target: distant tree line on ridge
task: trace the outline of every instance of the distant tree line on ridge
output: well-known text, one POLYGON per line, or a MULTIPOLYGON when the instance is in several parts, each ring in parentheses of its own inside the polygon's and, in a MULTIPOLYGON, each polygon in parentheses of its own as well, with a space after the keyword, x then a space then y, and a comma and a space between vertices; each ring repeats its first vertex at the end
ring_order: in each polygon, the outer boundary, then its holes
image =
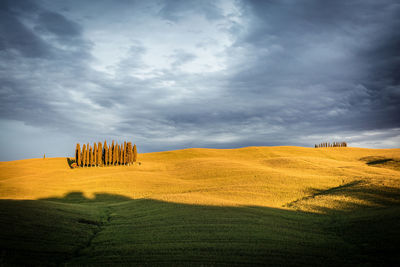
POLYGON ((76 167, 95 167, 121 165, 129 165, 134 164, 137 160, 137 149, 135 144, 132 148, 132 143, 126 141, 122 144, 114 143, 114 139, 111 145, 108 146, 105 140, 103 146, 101 142, 95 143, 92 146, 88 144, 83 144, 82 151, 79 143, 77 143, 75 151, 75 161, 76 167))
POLYGON ((347 147, 347 143, 345 142, 332 142, 334 143, 327 142, 323 142, 325 143, 315 144, 315 148, 328 147, 347 147))

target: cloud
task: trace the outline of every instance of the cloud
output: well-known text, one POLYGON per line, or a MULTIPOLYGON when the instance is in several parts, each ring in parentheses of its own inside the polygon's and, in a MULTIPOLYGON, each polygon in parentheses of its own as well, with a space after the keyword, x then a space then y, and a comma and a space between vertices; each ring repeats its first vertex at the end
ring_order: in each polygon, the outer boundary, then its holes
MULTIPOLYGON (((128 1, 101 1, 95 7, 87 2, 1 1, 0 8, 0 120, 5 130, 3 134, 10 144, 21 144, 11 158, 37 156, 31 140, 37 140, 36 148, 45 146, 49 154, 62 156, 62 150, 53 148, 58 141, 63 149, 74 146, 74 142, 91 142, 105 139, 132 140, 138 144, 141 152, 196 147, 213 147, 226 148, 253 145, 298 145, 309 146, 324 141, 347 141, 351 144, 373 147, 398 147, 400 120, 399 49, 400 6, 394 1, 334 1, 327 3, 319 1, 222 1, 128 1), (48 135, 50 145, 46 146, 44 135, 48 135), (29 153, 22 148, 29 144, 29 153)), ((3 153, 0 158, 6 159, 9 154, 3 153)))
POLYGON ((194 14, 198 14, 202 15, 208 19, 212 20, 221 19, 222 17, 222 12, 219 7, 215 3, 215 1, 208 1, 210 0, 202 1, 196 1, 189 3, 184 0, 178 0, 174 1, 164 1, 161 9, 158 14, 163 18, 170 21, 174 22, 178 22, 182 19, 186 17, 194 14))
POLYGON ((16 15, 8 10, 8 6, 4 6, 0 11, 0 51, 8 51, 11 53, 18 53, 25 57, 29 57, 33 58, 38 57, 44 57, 49 56, 50 53, 48 45, 31 31, 28 27, 24 25, 16 15))
POLYGON ((38 20, 38 24, 37 29, 43 31, 59 36, 64 37, 64 36, 69 37, 81 36, 81 30, 80 25, 74 22, 68 20, 62 15, 54 12, 44 11, 39 14, 38 20))
POLYGON ((172 65, 174 68, 178 67, 186 63, 194 60, 195 58, 196 60, 196 56, 195 54, 186 52, 187 51, 176 49, 173 54, 170 56, 172 59, 173 60, 172 65))
POLYGON ((398 61, 394 55, 398 47, 396 29, 398 25, 399 6, 391 1, 382 3, 351 1, 337 1, 323 5, 318 1, 297 2, 291 1, 254 1, 247 7, 248 17, 251 17, 249 31, 238 38, 231 52, 233 57, 237 54, 244 55, 239 63, 248 59, 246 65, 237 65, 235 74, 230 81, 230 93, 236 97, 246 98, 255 109, 263 108, 269 111, 269 117, 279 118, 285 123, 308 122, 316 132, 345 129, 362 130, 369 130, 377 128, 389 128, 400 125, 400 121, 394 113, 399 113, 398 98, 394 98, 393 103, 385 102, 384 95, 399 83, 393 70, 397 68, 398 61), (253 96, 265 101, 252 101, 253 96), (377 57, 368 62, 371 57, 377 57))

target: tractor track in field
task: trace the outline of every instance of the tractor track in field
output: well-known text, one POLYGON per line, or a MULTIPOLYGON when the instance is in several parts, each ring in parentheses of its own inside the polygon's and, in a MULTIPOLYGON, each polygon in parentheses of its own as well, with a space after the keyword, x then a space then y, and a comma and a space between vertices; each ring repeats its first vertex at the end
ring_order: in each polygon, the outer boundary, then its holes
POLYGON ((111 220, 111 209, 109 206, 105 206, 107 207, 104 207, 104 212, 100 218, 99 221, 93 221, 91 220, 81 219, 77 222, 91 225, 95 225, 96 227, 93 232, 88 239, 85 244, 82 245, 75 249, 75 251, 68 257, 63 261, 58 264, 58 266, 68 266, 76 259, 83 256, 85 250, 90 249, 93 245, 93 240, 107 227, 111 220))

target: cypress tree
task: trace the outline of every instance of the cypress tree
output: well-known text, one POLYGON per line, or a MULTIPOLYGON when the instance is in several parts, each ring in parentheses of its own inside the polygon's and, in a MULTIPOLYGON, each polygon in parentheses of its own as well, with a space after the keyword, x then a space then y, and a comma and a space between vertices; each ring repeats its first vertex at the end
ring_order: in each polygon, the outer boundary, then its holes
POLYGON ((119 145, 118 149, 119 151, 118 150, 119 154, 119 159, 118 162, 119 160, 119 165, 122 165, 122 145, 119 145))
POLYGON ((92 147, 91 154, 91 158, 92 158, 91 162, 91 166, 95 166, 95 157, 96 153, 95 152, 94 147, 92 147))
POLYGON ((98 148, 97 146, 98 150, 98 157, 97 155, 98 161, 98 165, 100 166, 104 165, 102 163, 102 157, 103 153, 102 146, 101 142, 98 142, 98 148))
POLYGON ((109 153, 108 158, 108 164, 111 165, 112 163, 112 149, 111 144, 108 149, 109 153))
POLYGON ((85 167, 86 163, 86 144, 84 144, 82 150, 82 166, 85 167))
POLYGON ((133 147, 131 141, 130 144, 130 164, 133 164, 133 147))
POLYGON ((89 167, 89 147, 90 146, 86 145, 85 156, 85 166, 88 167, 89 167))
POLYGON ((123 165, 123 146, 122 142, 119 146, 119 164, 122 165, 123 165))
POLYGON ((113 143, 112 147, 111 145, 112 153, 111 164, 114 165, 115 157, 116 157, 115 152, 115 144, 113 143))
POLYGON ((78 152, 78 145, 77 143, 75 150, 75 163, 77 163, 78 159, 78 154, 77 156, 78 152))
POLYGON ((129 165, 130 156, 129 149, 129 142, 127 142, 126 151, 126 164, 129 165))
POLYGON ((126 164, 129 165, 130 159, 129 146, 129 142, 127 142, 126 145, 126 164))
POLYGON ((104 165, 107 166, 108 164, 108 153, 109 155, 108 151, 108 148, 107 143, 104 148, 104 165))
POLYGON ((112 146, 110 147, 111 153, 110 164, 113 165, 114 154, 114 150, 112 146))
POLYGON ((92 147, 90 145, 86 146, 88 147, 87 151, 88 155, 87 159, 88 161, 87 163, 88 167, 91 167, 91 162, 92 154, 91 156, 92 151, 92 147))
POLYGON ((103 146, 104 154, 104 165, 107 166, 108 166, 108 157, 109 153, 108 150, 108 146, 107 144, 104 148, 103 146))
POLYGON ((96 154, 96 150, 95 146, 96 148, 96 143, 94 143, 92 151, 92 166, 96 166, 96 158, 97 152, 96 154))
POLYGON ((130 165, 132 157, 132 146, 131 142, 128 142, 127 145, 127 164, 130 165))
POLYGON ((121 165, 124 165, 125 152, 124 149, 123 144, 121 144, 121 157, 120 162, 121 160, 121 165))
POLYGON ((98 166, 96 165, 97 151, 97 145, 94 141, 93 146, 93 151, 92 149, 93 157, 93 166, 98 166))
POLYGON ((112 164, 115 165, 116 165, 117 159, 117 155, 118 157, 117 152, 117 144, 114 145, 113 143, 113 159, 112 164))
POLYGON ((81 152, 80 145, 78 142, 76 146, 76 151, 75 155, 76 161, 77 166, 81 166, 81 152))
POLYGON ((130 155, 131 153, 130 162, 132 165, 134 161, 134 158, 133 147, 131 143, 130 155))
POLYGON ((105 153, 107 154, 105 159, 105 163, 107 167, 109 164, 109 147, 107 144, 107 148, 105 153))
POLYGON ((114 139, 111 144, 111 155, 112 153, 111 158, 111 164, 114 164, 114 156, 115 158, 114 151, 114 139))
POLYGON ((116 147, 117 151, 117 163, 115 164, 119 165, 120 163, 120 146, 121 145, 117 144, 117 149, 116 147))
POLYGON ((81 167, 85 166, 84 165, 84 154, 83 150, 85 145, 83 145, 81 153, 81 167))
POLYGON ((121 152, 121 156, 120 161, 122 166, 124 163, 124 154, 125 156, 124 151, 123 144, 120 145, 121 152))
POLYGON ((117 149, 116 147, 117 151, 117 163, 115 164, 119 165, 120 159, 120 146, 121 145, 117 144, 117 149))
POLYGON ((112 162, 112 154, 111 145, 109 145, 108 148, 108 165, 110 166, 112 162))
POLYGON ((121 155, 122 153, 121 158, 121 165, 125 165, 125 151, 123 146, 121 143, 121 155))
POLYGON ((97 158, 98 154, 97 145, 98 144, 94 143, 93 148, 94 162, 94 166, 96 166, 97 168, 98 164, 98 156, 97 158))
POLYGON ((127 162, 127 148, 126 150, 127 146, 126 141, 124 141, 124 149, 123 147, 124 151, 124 157, 123 162, 125 166, 127 162))
POLYGON ((115 156, 115 158, 114 165, 118 165, 119 157, 119 147, 117 142, 114 150, 115 156))
POLYGON ((118 145, 117 148, 117 155, 118 153, 117 161, 117 165, 121 164, 120 163, 121 153, 120 149, 120 145, 118 145))
POLYGON ((137 149, 136 144, 134 144, 133 149, 133 162, 136 162, 137 160, 137 149))
POLYGON ((90 149, 89 143, 87 143, 86 150, 86 164, 89 168, 90 161, 89 154, 89 149, 90 151, 89 147, 90 149))
POLYGON ((89 167, 91 167, 93 162, 93 150, 91 146, 89 148, 89 167))
POLYGON ((116 165, 117 165, 118 159, 118 144, 116 141, 114 148, 114 153, 113 151, 114 157, 114 159, 113 164, 116 165))
POLYGON ((104 141, 103 152, 104 156, 103 154, 103 161, 105 167, 107 164, 108 154, 107 147, 107 143, 108 142, 104 141))
POLYGON ((129 151, 129 142, 127 142, 126 151, 126 164, 129 165, 130 154, 129 151))

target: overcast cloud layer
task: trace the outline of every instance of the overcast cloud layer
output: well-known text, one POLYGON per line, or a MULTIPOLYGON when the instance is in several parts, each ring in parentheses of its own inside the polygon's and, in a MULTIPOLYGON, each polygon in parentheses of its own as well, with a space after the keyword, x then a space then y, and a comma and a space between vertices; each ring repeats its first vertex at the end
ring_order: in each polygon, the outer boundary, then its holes
POLYGON ((397 0, 321 1, 317 0, 231 1, 111 1, 0 0, 0 142, 1 146, 0 161, 34 157, 73 155, 74 144, 105 140, 131 140, 137 144, 140 152, 146 152, 195 147, 231 148, 258 145, 289 145, 310 146, 323 141, 346 141, 352 146, 379 148, 400 147, 400 4, 397 0))

